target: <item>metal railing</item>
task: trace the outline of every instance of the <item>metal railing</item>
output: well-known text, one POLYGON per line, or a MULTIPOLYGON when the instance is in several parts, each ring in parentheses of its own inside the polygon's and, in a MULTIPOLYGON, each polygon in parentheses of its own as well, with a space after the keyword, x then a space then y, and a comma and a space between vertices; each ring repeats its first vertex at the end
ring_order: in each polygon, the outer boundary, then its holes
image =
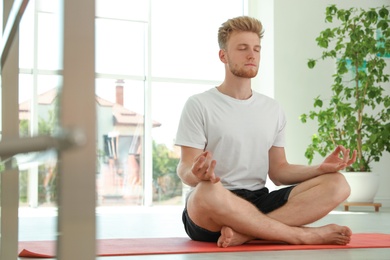
POLYGON ((53 149, 60 151, 74 147, 81 146, 86 143, 86 138, 84 134, 81 130, 75 130, 71 131, 62 131, 61 134, 56 135, 52 136, 46 135, 31 137, 7 139, 0 141, 0 158, 6 158, 11 157, 18 154, 43 151, 53 149))

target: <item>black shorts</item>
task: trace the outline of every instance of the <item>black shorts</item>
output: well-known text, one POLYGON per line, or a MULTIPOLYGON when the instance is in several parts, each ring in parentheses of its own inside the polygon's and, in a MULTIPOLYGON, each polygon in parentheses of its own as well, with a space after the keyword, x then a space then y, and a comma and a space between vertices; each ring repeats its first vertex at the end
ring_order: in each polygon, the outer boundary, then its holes
MULTIPOLYGON (((287 201, 290 193, 294 186, 284 188, 270 192, 265 188, 254 191, 239 189, 241 190, 231 190, 231 192, 255 205, 259 210, 265 214, 270 212, 284 205, 287 201)), ((183 210, 182 218, 186 233, 188 234, 191 239, 199 241, 212 242, 217 242, 217 241, 221 234, 220 232, 214 232, 210 231, 198 226, 191 220, 185 207, 184 212, 183 210)))

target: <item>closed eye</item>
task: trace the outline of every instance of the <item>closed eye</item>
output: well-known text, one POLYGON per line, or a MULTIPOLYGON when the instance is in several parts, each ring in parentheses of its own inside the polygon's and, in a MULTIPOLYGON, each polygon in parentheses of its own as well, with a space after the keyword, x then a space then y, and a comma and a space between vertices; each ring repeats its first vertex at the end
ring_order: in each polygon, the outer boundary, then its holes
MULTIPOLYGON (((239 51, 243 51, 248 49, 249 47, 246 45, 239 45, 238 48, 239 51)), ((260 52, 261 48, 260 46, 255 46, 253 50, 256 52, 260 52)))

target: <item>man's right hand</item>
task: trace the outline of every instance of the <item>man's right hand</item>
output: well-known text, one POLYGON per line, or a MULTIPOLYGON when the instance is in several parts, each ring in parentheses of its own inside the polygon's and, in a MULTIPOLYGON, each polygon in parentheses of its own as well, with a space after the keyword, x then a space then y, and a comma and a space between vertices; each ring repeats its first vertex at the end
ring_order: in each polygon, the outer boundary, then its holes
POLYGON ((220 181, 220 178, 215 176, 214 170, 216 165, 216 161, 212 159, 212 155, 209 151, 205 151, 195 158, 191 171, 199 180, 204 181, 209 181, 213 183, 216 183, 220 181))

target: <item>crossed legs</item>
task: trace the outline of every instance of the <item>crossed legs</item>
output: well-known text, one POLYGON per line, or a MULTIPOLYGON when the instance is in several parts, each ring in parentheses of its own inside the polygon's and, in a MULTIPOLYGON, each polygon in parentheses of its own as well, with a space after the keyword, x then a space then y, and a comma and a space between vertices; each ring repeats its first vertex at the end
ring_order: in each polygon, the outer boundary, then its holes
POLYGON ((315 228, 301 227, 319 219, 327 214, 348 197, 350 189, 344 178, 339 172, 320 176, 299 184, 291 191, 288 202, 280 208, 265 215, 250 203, 240 198, 224 188, 220 183, 200 182, 187 201, 187 211, 192 221, 199 226, 210 231, 221 231, 221 236, 218 241, 218 246, 223 247, 238 245, 254 239, 281 241, 292 244, 347 244, 352 233, 349 228, 333 224, 315 228))
POLYGON ((291 192, 287 203, 282 207, 269 213, 268 216, 290 226, 300 226, 309 224, 322 218, 344 201, 350 195, 350 188, 343 175, 339 173, 332 173, 319 176, 319 177, 311 179, 300 184, 293 188, 291 192))

